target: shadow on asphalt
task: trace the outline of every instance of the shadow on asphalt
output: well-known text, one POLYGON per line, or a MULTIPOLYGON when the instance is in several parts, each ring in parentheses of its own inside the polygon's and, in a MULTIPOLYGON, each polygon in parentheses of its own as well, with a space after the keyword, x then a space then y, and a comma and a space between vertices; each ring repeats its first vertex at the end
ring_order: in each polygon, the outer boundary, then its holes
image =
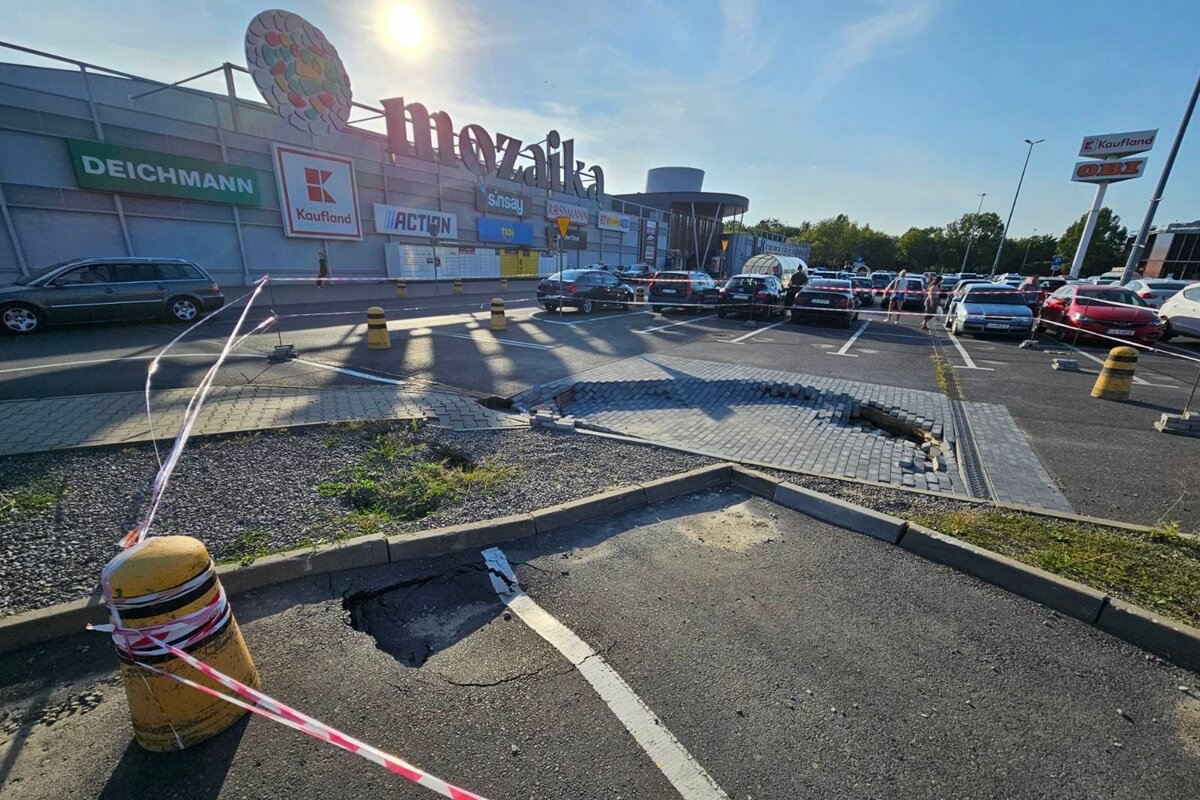
POLYGON ((99 800, 127 800, 131 798, 171 797, 192 800, 211 800, 219 795, 237 752, 251 715, 246 714, 234 725, 217 736, 181 751, 154 753, 142 749, 135 741, 131 740, 98 796, 99 800))

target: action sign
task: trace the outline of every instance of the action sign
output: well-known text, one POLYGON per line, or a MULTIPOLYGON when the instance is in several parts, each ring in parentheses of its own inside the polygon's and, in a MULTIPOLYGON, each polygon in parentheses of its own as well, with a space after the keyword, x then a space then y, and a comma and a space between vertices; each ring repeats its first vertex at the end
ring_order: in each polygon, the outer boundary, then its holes
POLYGON ((1147 158, 1132 158, 1117 160, 1077 162, 1073 170, 1072 181, 1095 183, 1106 183, 1126 180, 1141 177, 1144 173, 1147 158))
POLYGON ((1078 155, 1082 157, 1099 158, 1122 157, 1149 151, 1153 148, 1158 130, 1137 131, 1085 137, 1082 142, 1078 155))

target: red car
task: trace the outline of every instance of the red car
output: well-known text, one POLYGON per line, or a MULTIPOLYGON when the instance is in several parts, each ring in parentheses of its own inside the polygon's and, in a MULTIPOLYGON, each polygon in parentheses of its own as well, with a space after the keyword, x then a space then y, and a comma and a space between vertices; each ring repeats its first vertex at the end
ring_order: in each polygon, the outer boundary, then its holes
POLYGON ((1113 339, 1127 339, 1146 344, 1154 342, 1161 336, 1162 328, 1158 315, 1136 293, 1125 287, 1113 285, 1070 285, 1060 288, 1044 301, 1037 324, 1038 330, 1044 330, 1056 336, 1069 338, 1104 337, 1102 341, 1113 343, 1113 339))

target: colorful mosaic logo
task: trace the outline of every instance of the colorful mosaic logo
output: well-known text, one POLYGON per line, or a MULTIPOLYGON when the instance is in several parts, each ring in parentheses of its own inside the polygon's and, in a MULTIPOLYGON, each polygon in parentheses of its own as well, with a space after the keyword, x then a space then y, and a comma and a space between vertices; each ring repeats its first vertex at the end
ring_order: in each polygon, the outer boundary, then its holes
POLYGON ((322 136, 344 127, 349 117, 352 97, 350 81, 337 51, 320 30, 295 13, 277 9, 261 12, 249 24, 245 40, 247 65, 266 102, 297 129, 322 136))

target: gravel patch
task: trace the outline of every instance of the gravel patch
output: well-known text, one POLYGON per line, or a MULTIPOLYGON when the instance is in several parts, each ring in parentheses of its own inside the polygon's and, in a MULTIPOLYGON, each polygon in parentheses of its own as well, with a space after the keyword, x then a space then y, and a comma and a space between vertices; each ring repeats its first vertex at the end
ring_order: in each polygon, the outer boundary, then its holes
POLYGON ((917 514, 934 514, 992 507, 989 504, 972 503, 941 495, 935 496, 861 483, 807 475, 772 468, 752 467, 756 470, 801 487, 816 491, 881 512, 906 519, 917 514))
MULTIPOLYGON (((379 434, 377 429, 350 425, 286 429, 193 440, 183 455, 156 519, 155 533, 184 533, 203 540, 216 560, 235 560, 249 552, 277 551, 306 546, 334 534, 358 535, 345 506, 339 498, 320 496, 313 486, 361 459, 379 434)), ((0 458, 0 496, 9 497, 31 485, 66 487, 52 502, 31 502, 8 508, 0 522, 0 616, 93 595, 101 568, 118 552, 116 541, 134 526, 148 499, 148 490, 157 466, 150 444, 121 448, 98 448, 0 458)), ((424 429, 417 436, 466 453, 477 462, 487 460, 513 467, 513 475, 488 492, 475 494, 418 520, 387 524, 387 533, 422 530, 535 510, 616 487, 667 476, 713 463, 713 459, 662 450, 654 447, 573 434, 528 430, 465 432, 424 429)))

